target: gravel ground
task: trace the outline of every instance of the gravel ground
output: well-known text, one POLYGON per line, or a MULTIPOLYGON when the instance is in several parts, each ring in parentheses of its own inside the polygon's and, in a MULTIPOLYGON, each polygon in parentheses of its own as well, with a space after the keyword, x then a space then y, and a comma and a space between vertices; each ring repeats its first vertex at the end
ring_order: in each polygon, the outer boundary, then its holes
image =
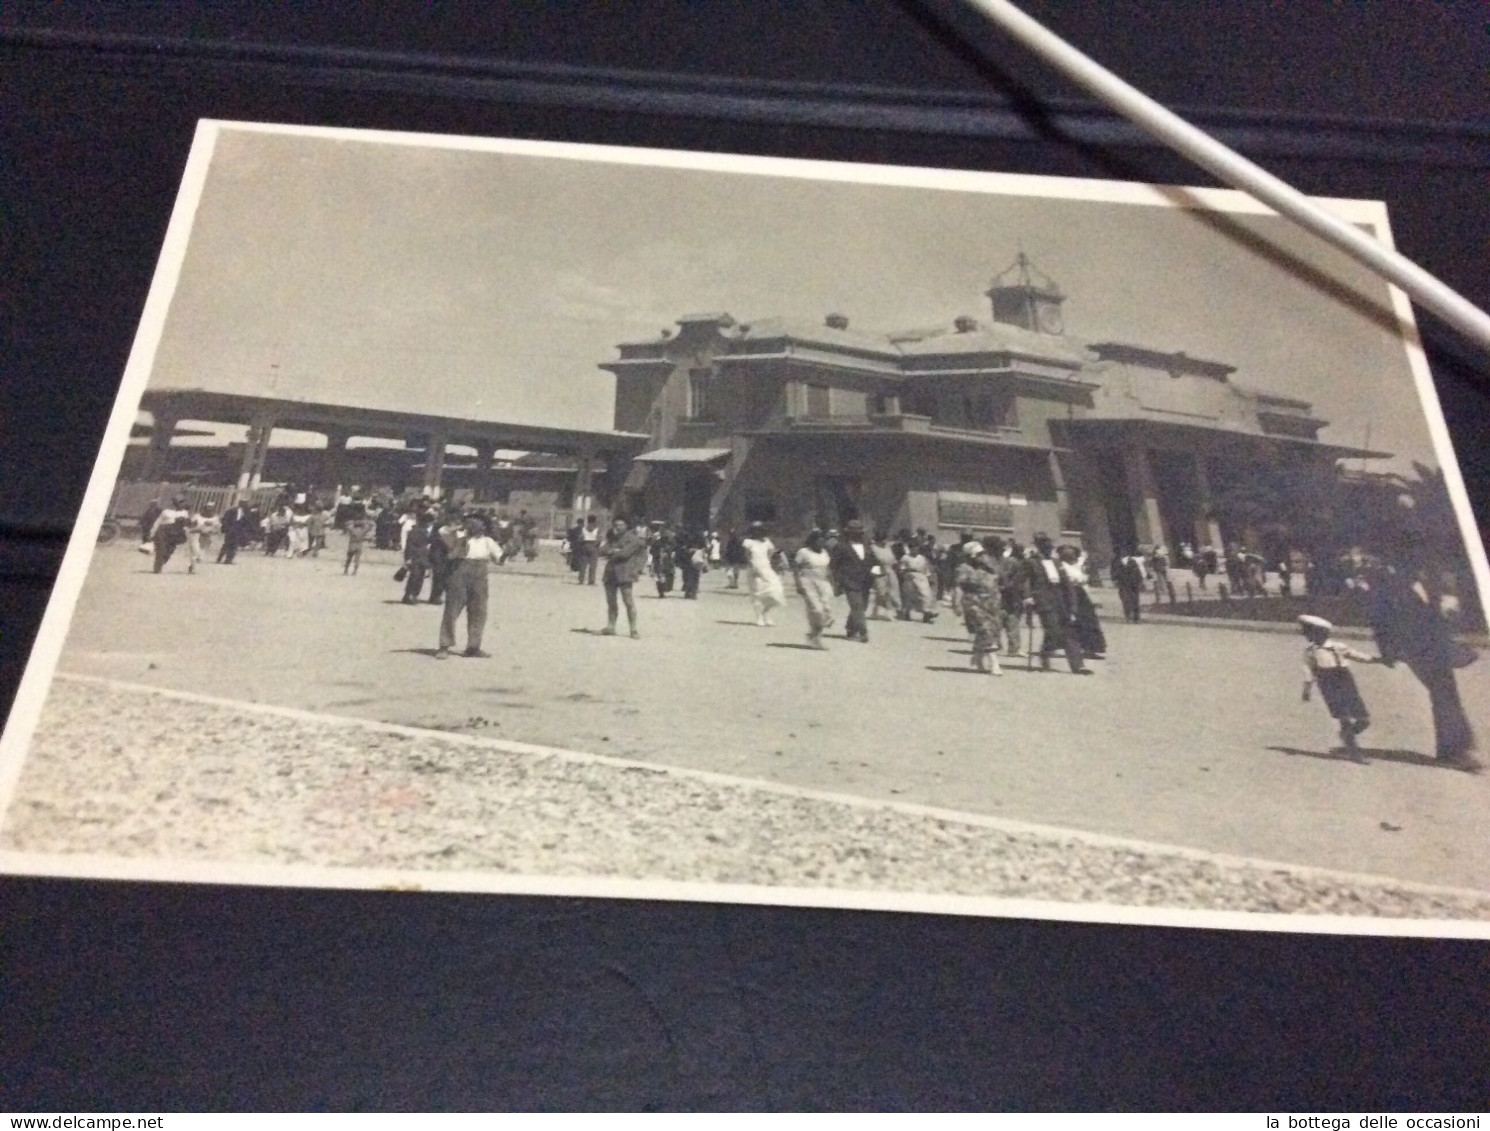
POLYGON ((453 870, 966 895, 1189 909, 1451 919, 1490 919, 1490 896, 1151 848, 1129 847, 918 812, 893 803, 836 801, 746 781, 728 782, 672 770, 506 747, 498 741, 393 731, 332 719, 314 720, 63 678, 54 684, 17 791, 0 832, 0 847, 16 851, 416 870, 453 870))

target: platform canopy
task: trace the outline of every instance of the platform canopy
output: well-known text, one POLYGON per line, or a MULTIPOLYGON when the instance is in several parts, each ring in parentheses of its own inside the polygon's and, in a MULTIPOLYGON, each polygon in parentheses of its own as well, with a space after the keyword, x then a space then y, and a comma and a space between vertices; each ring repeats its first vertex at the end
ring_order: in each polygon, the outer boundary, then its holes
POLYGON ((157 420, 186 420, 279 428, 408 441, 414 437, 440 437, 445 443, 493 446, 499 449, 628 458, 650 440, 646 434, 558 428, 475 418, 464 418, 190 389, 146 390, 140 405, 157 420))

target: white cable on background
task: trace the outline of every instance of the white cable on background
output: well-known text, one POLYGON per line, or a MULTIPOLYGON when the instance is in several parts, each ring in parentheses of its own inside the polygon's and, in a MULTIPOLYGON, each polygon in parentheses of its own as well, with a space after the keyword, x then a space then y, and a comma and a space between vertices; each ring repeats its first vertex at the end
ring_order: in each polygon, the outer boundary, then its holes
POLYGON ((1490 353, 1490 315, 1409 259, 1372 238, 1353 225, 1327 212, 1300 192, 1190 124, 1109 71, 1006 0, 966 0, 1000 29, 1130 120, 1223 181, 1251 195, 1337 247, 1399 287, 1413 299, 1490 353))

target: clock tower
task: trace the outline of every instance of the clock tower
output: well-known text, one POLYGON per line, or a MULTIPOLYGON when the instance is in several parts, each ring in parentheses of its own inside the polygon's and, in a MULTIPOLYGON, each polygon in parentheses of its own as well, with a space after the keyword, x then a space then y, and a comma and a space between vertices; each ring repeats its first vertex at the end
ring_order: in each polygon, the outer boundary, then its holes
POLYGON ((992 317, 995 322, 1019 327, 1030 331, 1052 335, 1064 335, 1062 308, 1065 296, 1055 282, 1036 269, 1022 250, 1013 264, 994 278, 990 289, 985 293, 992 303, 992 317))

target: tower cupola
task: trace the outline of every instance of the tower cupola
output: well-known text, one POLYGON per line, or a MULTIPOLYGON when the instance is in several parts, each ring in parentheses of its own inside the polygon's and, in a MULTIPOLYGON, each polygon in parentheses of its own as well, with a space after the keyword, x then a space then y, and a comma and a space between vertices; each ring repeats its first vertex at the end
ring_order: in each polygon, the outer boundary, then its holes
POLYGON ((993 321, 1035 332, 1053 335, 1064 335, 1062 307, 1065 296, 1053 279, 1038 271, 1021 249, 1015 262, 993 279, 991 287, 985 293, 991 302, 993 321))

